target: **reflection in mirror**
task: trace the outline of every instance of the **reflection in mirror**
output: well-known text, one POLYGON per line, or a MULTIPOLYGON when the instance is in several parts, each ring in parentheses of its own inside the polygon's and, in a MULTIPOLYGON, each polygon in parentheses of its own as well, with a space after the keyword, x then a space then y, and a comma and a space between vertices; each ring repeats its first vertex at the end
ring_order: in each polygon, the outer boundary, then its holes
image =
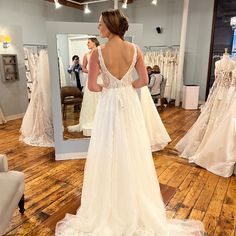
MULTIPOLYGON (((95 113, 98 100, 99 100, 100 93, 95 93, 88 90, 87 82, 89 66, 89 59, 92 52, 100 43, 102 40, 98 37, 90 35, 74 34, 59 34, 57 37, 57 47, 59 67, 61 94, 62 115, 63 119, 64 131, 63 138, 67 139, 86 138, 90 137, 95 113)), ((102 83, 101 78, 98 76, 98 83, 102 83)))
MULTIPOLYGON (((64 131, 63 135, 64 139, 90 138, 91 134, 96 107, 100 96, 100 93, 89 91, 87 84, 89 65, 89 59, 93 50, 98 46, 104 42, 104 40, 98 36, 78 34, 57 34, 57 48, 60 80, 61 96, 61 102, 64 131)), ((132 36, 127 36, 125 40, 132 42, 132 36)), ((102 84, 102 80, 100 76, 98 78, 98 83, 102 84)))

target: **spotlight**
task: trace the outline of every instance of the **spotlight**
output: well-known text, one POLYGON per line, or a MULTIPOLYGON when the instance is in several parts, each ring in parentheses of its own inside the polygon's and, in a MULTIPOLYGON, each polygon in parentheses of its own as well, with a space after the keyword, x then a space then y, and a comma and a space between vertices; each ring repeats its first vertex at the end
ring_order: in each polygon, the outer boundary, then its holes
POLYGON ((55 6, 56 9, 60 8, 62 5, 57 1, 59 0, 54 0, 55 6))
POLYGON ((157 0, 152 0, 152 2, 150 2, 154 5, 157 5, 157 0))
POLYGON ((88 7, 88 4, 86 4, 84 9, 84 13, 87 14, 91 13, 91 11, 88 7))

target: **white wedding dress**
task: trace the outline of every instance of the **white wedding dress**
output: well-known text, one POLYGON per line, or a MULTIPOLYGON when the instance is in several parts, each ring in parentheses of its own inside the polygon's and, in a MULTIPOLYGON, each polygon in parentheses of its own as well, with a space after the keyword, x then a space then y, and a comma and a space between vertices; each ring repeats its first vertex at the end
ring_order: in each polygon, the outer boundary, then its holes
POLYGON ((232 175, 234 171, 236 160, 236 102, 235 104, 236 96, 236 77, 235 62, 231 60, 228 56, 224 55, 223 59, 216 62, 216 70, 215 68, 216 79, 205 104, 202 108, 201 113, 199 117, 192 127, 182 139, 177 143, 176 148, 180 153, 180 157, 189 158, 189 162, 193 162, 202 167, 205 168, 213 173, 224 177, 228 177, 232 175))
POLYGON ((50 79, 48 58, 48 54, 46 50, 41 50, 39 54, 39 58, 37 63, 35 63, 36 68, 32 66, 34 76, 32 78, 33 82, 31 98, 30 102, 28 106, 22 122, 20 130, 21 134, 20 139, 22 141, 29 145, 35 146, 46 147, 54 147, 54 138, 52 117, 51 94, 51 84, 50 79))
POLYGON ((131 75, 136 63, 137 52, 136 46, 132 63, 126 74, 119 80, 110 73, 105 66, 100 47, 98 47, 99 57, 103 82, 105 86, 102 92, 97 108, 88 154, 85 171, 81 202, 81 206, 78 210, 76 215, 67 214, 65 218, 56 225, 56 236, 171 236, 196 236, 203 235, 203 227, 201 222, 191 220, 187 221, 175 220, 167 220, 165 209, 160 191, 152 156, 148 135, 139 98, 136 91, 132 86, 132 79, 131 75))
POLYGON ((149 90, 147 86, 141 88, 140 95, 140 100, 144 118, 146 127, 147 129, 151 147, 152 152, 157 151, 164 149, 164 147, 168 145, 168 144, 171 140, 165 127, 160 117, 152 98, 149 90))
MULTIPOLYGON (((86 85, 85 83, 83 94, 84 92, 83 99, 80 114, 79 120, 79 124, 67 127, 69 132, 83 132, 83 135, 87 136, 91 136, 92 128, 93 130, 94 120, 95 114, 97 106, 101 93, 91 92, 88 88, 88 82, 86 79, 86 85)), ((102 77, 98 76, 97 82, 102 84, 101 78, 102 77)), ((89 63, 90 56, 89 52, 87 55, 87 60, 89 63)))
POLYGON ((0 106, 0 125, 3 124, 7 123, 6 122, 6 120, 1 108, 0 106))

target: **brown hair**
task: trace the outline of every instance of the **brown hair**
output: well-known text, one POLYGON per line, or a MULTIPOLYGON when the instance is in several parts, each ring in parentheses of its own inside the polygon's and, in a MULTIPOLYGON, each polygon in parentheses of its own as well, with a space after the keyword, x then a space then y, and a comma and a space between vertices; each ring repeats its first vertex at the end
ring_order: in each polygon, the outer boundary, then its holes
POLYGON ((122 12, 120 12, 117 8, 116 10, 110 9, 112 10, 107 10, 102 12, 102 18, 106 26, 111 33, 117 35, 123 40, 124 40, 124 35, 127 30, 128 30, 129 26, 127 17, 124 16, 122 12))
POLYGON ((154 73, 158 73, 159 74, 160 73, 160 69, 158 65, 154 65, 153 67, 153 71, 154 73))
POLYGON ((97 38, 96 37, 92 37, 87 39, 90 40, 94 43, 95 43, 95 44, 97 48, 100 44, 97 38))

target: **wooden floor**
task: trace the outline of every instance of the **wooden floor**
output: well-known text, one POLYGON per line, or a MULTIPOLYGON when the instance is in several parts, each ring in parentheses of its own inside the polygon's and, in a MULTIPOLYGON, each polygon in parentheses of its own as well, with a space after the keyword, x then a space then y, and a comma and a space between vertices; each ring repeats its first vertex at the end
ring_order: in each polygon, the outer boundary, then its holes
MULTIPOLYGON (((168 217, 173 218, 189 218, 201 220, 204 224, 209 236, 231 236, 236 235, 236 176, 225 178, 217 176, 205 170, 187 162, 185 159, 179 158, 173 148, 177 142, 186 132, 194 122, 199 114, 198 111, 187 111, 177 108, 166 108, 161 116, 168 131, 173 141, 164 150, 153 155, 158 177, 161 184, 162 192, 166 206, 168 217)), ((8 155, 9 169, 23 171, 26 177, 26 187, 25 191, 26 201, 26 209, 24 217, 16 210, 11 222, 7 230, 6 235, 33 235, 31 236, 43 235, 47 236, 54 235, 54 230, 56 222, 62 218, 66 212, 74 213, 80 204, 80 200, 85 160, 75 160, 54 162, 54 150, 51 148, 41 148, 29 146, 19 142, 19 135, 18 131, 22 120, 9 121, 5 126, 0 126, 0 153, 4 153, 8 155)))

